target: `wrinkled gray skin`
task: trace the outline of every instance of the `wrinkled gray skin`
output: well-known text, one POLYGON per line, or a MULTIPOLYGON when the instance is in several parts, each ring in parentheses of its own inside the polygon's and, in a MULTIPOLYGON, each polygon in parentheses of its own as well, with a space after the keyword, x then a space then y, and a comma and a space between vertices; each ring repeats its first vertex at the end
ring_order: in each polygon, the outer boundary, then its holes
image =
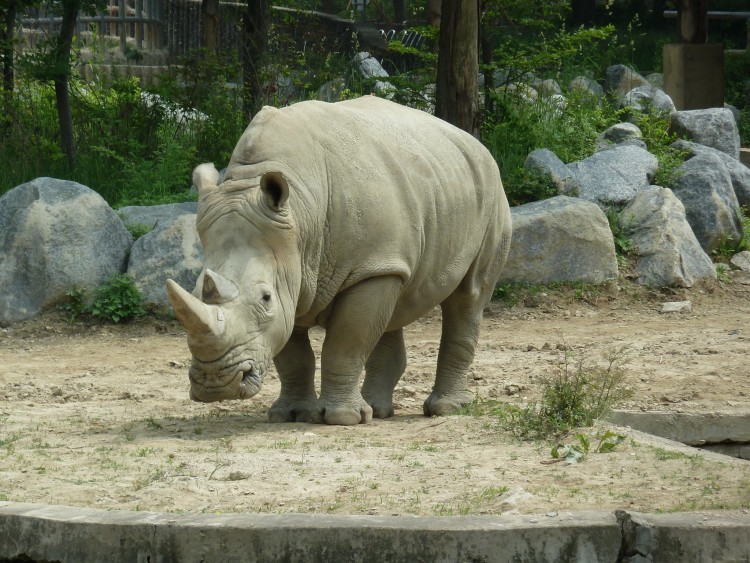
POLYGON ((497 166, 482 144, 466 133, 429 115, 372 96, 334 104, 312 101, 280 109, 265 107, 253 120, 237 144, 222 184, 213 165, 199 165, 192 178, 200 193, 197 227, 205 252, 205 267, 192 295, 169 279, 168 293, 178 319, 186 329, 193 360, 190 370, 191 398, 203 402, 251 397, 260 390, 264 374, 273 360, 281 382, 281 394, 269 411, 270 422, 307 421, 351 425, 393 415, 392 393, 406 366, 402 328, 440 304, 444 318, 434 389, 423 405, 425 415, 444 415, 471 401, 465 378, 474 355, 482 315, 508 252, 511 235, 510 214, 497 166), (316 325, 327 330, 322 351, 320 397, 314 387, 315 360, 307 330, 316 325))

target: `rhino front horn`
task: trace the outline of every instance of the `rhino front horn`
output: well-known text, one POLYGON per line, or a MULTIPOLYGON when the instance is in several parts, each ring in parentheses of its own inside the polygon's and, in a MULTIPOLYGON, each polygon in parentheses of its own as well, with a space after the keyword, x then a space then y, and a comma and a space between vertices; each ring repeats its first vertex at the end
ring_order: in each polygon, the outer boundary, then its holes
POLYGON ((186 291, 177 283, 170 279, 167 282, 167 294, 171 303, 177 319, 191 336, 197 337, 204 336, 221 336, 225 329, 225 320, 223 312, 220 308, 214 305, 207 305, 186 291))

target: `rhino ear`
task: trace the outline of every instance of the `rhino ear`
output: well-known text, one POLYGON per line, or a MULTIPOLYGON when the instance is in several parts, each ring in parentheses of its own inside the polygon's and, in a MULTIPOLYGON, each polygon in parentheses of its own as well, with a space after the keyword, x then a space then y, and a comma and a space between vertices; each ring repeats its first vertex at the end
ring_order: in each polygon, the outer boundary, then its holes
POLYGON ((266 172, 261 178, 260 187, 265 198, 269 206, 278 212, 285 204, 289 195, 289 189, 288 184, 281 172, 266 172))
POLYGON ((204 163, 196 167, 193 172, 192 179, 193 183, 199 191, 199 194, 203 194, 207 192, 218 185, 220 176, 213 163, 204 163))

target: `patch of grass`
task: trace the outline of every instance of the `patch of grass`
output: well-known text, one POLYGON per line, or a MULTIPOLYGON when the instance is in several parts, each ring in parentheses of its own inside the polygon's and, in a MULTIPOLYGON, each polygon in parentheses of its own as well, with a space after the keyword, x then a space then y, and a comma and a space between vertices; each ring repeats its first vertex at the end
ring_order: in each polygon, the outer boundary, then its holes
POLYGON ((134 240, 136 240, 147 234, 153 230, 153 227, 151 226, 139 223, 134 223, 130 224, 125 225, 129 233, 130 233, 134 240))

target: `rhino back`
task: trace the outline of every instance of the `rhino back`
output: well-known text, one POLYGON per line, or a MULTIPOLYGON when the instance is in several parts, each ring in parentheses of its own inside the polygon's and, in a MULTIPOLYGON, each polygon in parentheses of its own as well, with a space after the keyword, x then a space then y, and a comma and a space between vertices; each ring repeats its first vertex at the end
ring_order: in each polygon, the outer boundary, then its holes
POLYGON ((397 275, 405 281, 400 306, 404 311, 403 325, 443 300, 458 286, 475 260, 493 261, 503 230, 502 224, 511 221, 497 166, 485 147, 470 135, 430 115, 378 98, 370 96, 334 104, 313 101, 296 104, 283 109, 265 108, 248 129, 235 150, 230 167, 279 168, 287 176, 293 189, 289 204, 299 228, 303 249, 304 269, 315 274, 316 295, 308 315, 315 315, 326 308, 338 293, 363 280, 378 275, 397 275))

